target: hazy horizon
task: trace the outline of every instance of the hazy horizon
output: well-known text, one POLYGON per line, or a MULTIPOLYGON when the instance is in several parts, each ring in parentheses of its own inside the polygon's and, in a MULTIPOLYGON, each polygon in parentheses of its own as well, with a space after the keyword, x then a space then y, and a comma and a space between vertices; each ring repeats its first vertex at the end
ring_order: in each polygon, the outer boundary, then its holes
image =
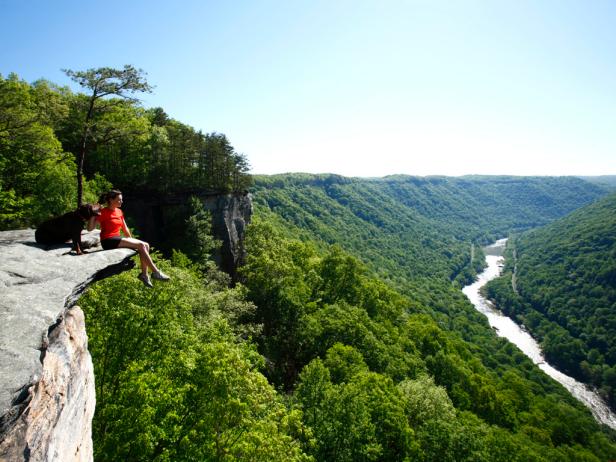
POLYGON ((274 176, 297 175, 312 175, 316 176, 329 175, 339 176, 347 178, 372 179, 382 179, 392 177, 405 177, 422 178, 441 177, 452 178, 475 177, 567 177, 601 179, 612 179, 616 180, 616 174, 588 175, 578 175, 574 174, 568 175, 520 175, 503 173, 499 174, 470 174, 454 175, 438 174, 418 175, 403 173, 397 173, 380 176, 354 176, 341 174, 334 172, 316 172, 294 171, 286 171, 288 172, 270 173, 251 173, 255 176, 274 176))

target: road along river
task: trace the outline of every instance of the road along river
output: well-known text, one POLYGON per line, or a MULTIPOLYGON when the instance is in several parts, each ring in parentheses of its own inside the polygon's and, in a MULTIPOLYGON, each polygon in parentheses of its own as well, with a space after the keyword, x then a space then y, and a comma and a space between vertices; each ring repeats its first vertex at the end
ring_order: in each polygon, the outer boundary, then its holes
POLYGON ((502 239, 485 248, 487 267, 478 277, 477 281, 463 288, 463 292, 473 304, 478 311, 487 316, 490 326, 494 328, 498 335, 505 338, 514 344, 547 374, 560 383, 576 398, 587 406, 598 421, 616 430, 616 416, 596 393, 583 384, 553 368, 545 360, 538 344, 525 329, 503 314, 489 301, 480 294, 480 290, 486 283, 500 275, 504 260, 502 255, 507 239, 502 239))

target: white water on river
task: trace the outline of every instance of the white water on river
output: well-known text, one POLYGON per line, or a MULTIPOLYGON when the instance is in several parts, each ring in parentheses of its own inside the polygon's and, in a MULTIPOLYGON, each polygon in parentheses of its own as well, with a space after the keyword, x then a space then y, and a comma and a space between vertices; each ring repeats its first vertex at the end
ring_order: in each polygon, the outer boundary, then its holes
POLYGON ((488 266, 478 277, 477 281, 463 288, 463 292, 473 304, 478 311, 487 316, 490 326, 494 328, 498 335, 505 338, 514 344, 547 374, 560 383, 576 398, 587 406, 598 421, 616 429, 616 416, 596 393, 583 384, 555 369, 546 362, 538 344, 525 329, 503 314, 489 301, 480 294, 480 290, 486 283, 500 275, 504 260, 502 255, 507 239, 502 239, 484 249, 488 266))

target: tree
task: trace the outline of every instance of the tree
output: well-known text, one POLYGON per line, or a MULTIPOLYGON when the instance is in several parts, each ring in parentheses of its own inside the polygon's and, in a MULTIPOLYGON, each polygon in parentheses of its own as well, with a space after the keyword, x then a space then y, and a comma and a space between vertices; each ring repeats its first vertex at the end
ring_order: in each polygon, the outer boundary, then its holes
POLYGON ((232 159, 234 166, 232 172, 232 181, 233 185, 232 187, 234 192, 240 192, 248 189, 252 184, 252 180, 249 174, 250 166, 245 154, 236 153, 232 153, 232 159))
POLYGON ((85 99, 81 111, 83 115, 79 145, 76 152, 77 168, 77 202, 79 207, 82 203, 83 195, 83 173, 84 161, 91 141, 106 142, 125 135, 124 125, 108 120, 99 122, 99 117, 118 105, 123 100, 131 102, 138 101, 132 95, 137 92, 151 92, 152 88, 145 79, 143 71, 130 65, 125 65, 123 70, 106 67, 81 71, 63 70, 70 78, 81 86, 90 90, 89 96, 85 99), (117 97, 121 100, 105 99, 107 97, 117 97))
POLYGON ((54 134, 53 125, 67 115, 68 107, 60 94, 53 86, 41 80, 32 85, 20 80, 16 74, 10 74, 6 80, 0 75, 0 229, 8 229, 35 225, 51 216, 63 213, 67 210, 67 201, 74 197, 72 174, 74 170, 74 162, 63 151, 60 143, 54 134))
POLYGON ((185 223, 186 233, 186 245, 188 255, 204 272, 208 266, 208 262, 211 258, 213 252, 220 248, 221 241, 215 238, 212 234, 211 213, 204 208, 204 204, 200 201, 198 197, 192 196, 189 201, 190 214, 185 223))

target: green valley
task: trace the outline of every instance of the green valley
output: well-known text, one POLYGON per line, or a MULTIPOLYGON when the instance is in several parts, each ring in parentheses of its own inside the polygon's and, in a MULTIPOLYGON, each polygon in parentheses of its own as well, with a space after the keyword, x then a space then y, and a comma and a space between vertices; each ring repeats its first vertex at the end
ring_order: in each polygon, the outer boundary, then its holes
POLYGON ((616 402, 616 195, 612 194, 604 199, 577 211, 547 226, 522 234, 510 243, 507 270, 500 279, 489 284, 488 293, 505 312, 527 326, 540 341, 547 358, 561 369, 581 380, 596 387, 614 409, 616 402))

